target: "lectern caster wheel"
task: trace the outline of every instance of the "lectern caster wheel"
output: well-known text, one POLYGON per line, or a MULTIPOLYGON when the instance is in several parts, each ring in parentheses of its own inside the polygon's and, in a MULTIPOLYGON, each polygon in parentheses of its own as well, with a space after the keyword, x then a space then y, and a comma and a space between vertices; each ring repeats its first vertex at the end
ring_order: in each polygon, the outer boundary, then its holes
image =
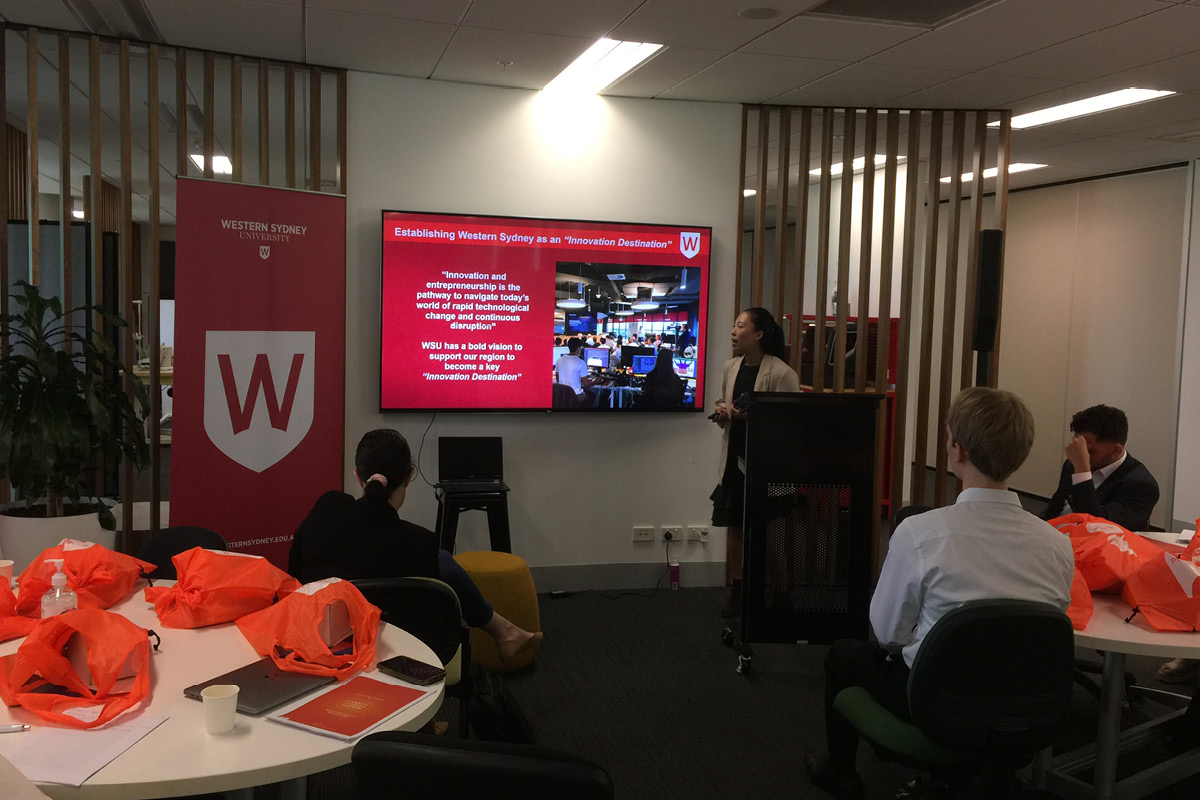
POLYGON ((747 675, 750 671, 752 664, 752 657, 748 655, 740 655, 737 670, 737 674, 747 675))
POLYGON ((727 627, 722 631, 722 642, 727 647, 733 647, 735 642, 734 634, 731 628, 727 627))

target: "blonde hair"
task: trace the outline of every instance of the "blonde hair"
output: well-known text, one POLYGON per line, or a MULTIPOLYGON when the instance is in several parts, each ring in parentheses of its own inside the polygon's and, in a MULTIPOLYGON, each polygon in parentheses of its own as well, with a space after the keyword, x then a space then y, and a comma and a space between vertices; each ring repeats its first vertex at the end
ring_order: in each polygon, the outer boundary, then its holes
POLYGON ((982 387, 973 387, 964 390, 955 398, 949 410, 948 425, 952 439, 966 450, 967 458, 986 476, 997 481, 1004 481, 1021 466, 1029 454, 1034 438, 1034 419, 1028 408, 1019 397, 1008 391, 982 387))

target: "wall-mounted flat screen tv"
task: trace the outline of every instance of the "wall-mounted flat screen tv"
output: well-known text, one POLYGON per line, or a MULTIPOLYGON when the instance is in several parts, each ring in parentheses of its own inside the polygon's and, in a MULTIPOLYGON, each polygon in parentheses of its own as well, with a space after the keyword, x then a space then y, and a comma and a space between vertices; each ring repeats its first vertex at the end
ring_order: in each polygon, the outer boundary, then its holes
POLYGON ((711 235, 710 227, 384 211, 382 217, 380 410, 388 411, 560 411, 608 413, 698 410, 704 408, 704 373, 711 235), (663 348, 694 360, 686 371, 635 372, 632 355, 654 356, 663 348), (683 401, 666 409, 661 398, 678 396, 678 392, 643 391, 646 382, 673 378, 684 384, 683 401))

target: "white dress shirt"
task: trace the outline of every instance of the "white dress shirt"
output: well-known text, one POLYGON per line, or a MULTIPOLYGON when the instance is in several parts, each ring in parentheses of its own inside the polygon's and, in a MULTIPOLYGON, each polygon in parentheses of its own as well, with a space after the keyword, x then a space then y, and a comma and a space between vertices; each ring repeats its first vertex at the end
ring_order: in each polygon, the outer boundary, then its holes
POLYGON ((1022 508, 1016 494, 1005 490, 972 488, 961 491, 955 504, 907 518, 894 532, 870 607, 871 625, 880 644, 894 653, 900 651, 910 667, 921 642, 931 627, 947 612, 971 599, 1013 599, 1046 602, 1065 610, 1069 604, 1074 562, 1069 538, 1022 508))

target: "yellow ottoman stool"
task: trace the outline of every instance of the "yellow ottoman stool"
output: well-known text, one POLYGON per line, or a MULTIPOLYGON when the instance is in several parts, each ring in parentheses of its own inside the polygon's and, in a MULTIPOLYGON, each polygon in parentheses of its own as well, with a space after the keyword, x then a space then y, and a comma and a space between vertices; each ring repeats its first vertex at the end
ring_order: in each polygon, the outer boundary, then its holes
MULTIPOLYGON (((528 565, 523 558, 509 553, 493 551, 474 551, 457 554, 454 559, 470 575, 482 594, 493 606, 495 611, 520 627, 532 632, 540 631, 540 615, 536 590, 528 565)), ((536 650, 527 650, 501 662, 493 639, 480 629, 474 628, 470 632, 472 658, 493 673, 507 673, 524 667, 533 661, 536 650)))

